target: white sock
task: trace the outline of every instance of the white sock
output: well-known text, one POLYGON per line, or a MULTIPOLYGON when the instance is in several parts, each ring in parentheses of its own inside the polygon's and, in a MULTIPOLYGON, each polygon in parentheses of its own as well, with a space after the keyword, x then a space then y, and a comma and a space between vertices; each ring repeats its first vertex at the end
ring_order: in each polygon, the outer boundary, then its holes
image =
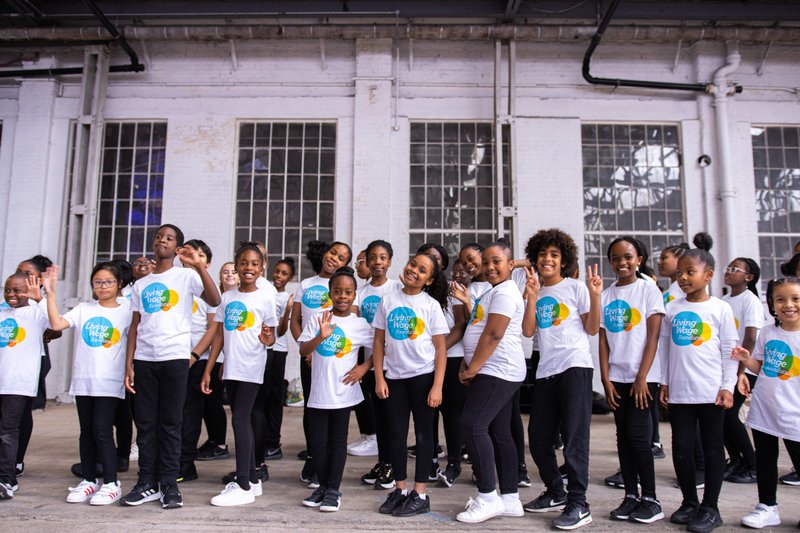
POLYGON ((427 499, 427 494, 425 493, 418 493, 418 497, 419 495, 420 499, 425 500, 427 499))
POLYGON ((498 497, 496 490, 488 493, 480 493, 479 491, 478 498, 483 500, 486 501, 493 501, 497 499, 498 497))
POLYGON ((401 489, 401 493, 403 496, 407 496, 408 494, 408 490, 406 489, 401 489))

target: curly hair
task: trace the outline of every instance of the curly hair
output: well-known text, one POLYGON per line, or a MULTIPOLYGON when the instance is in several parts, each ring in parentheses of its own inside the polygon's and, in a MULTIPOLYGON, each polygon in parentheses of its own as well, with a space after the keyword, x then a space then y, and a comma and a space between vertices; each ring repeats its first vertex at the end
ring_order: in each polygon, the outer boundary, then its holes
POLYGON ((417 253, 414 257, 424 256, 430 260, 433 265, 433 271, 431 275, 431 283, 424 286, 422 290, 430 295, 433 299, 437 301, 443 310, 447 309, 447 304, 449 292, 449 287, 447 278, 434 257, 425 253, 417 253))
POLYGON ((347 244, 339 241, 335 241, 329 244, 323 241, 317 240, 312 240, 307 243, 307 247, 305 255, 311 264, 313 269, 316 274, 320 274, 323 268, 323 257, 334 245, 341 245, 345 246, 348 252, 348 256, 347 265, 352 259, 353 255, 351 247, 347 244))
POLYGON ((550 246, 558 248, 561 254, 561 276, 565 278, 570 277, 578 268, 578 249, 572 237, 563 231, 557 228, 552 228, 545 230, 540 230, 529 239, 526 245, 525 250, 526 257, 532 265, 536 264, 539 253, 543 250, 550 246))
POLYGON ((788 262, 781 264, 780 271, 783 276, 789 277, 793 277, 797 276, 798 269, 800 269, 800 253, 793 256, 788 262))

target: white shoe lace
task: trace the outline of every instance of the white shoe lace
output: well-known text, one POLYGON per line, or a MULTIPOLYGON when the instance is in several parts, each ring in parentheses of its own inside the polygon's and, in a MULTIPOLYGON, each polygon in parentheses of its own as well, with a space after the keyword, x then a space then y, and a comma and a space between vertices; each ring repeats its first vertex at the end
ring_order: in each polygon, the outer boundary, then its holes
POLYGON ((240 489, 240 488, 237 482, 231 482, 226 485, 226 486, 221 493, 221 495, 226 495, 237 491, 235 490, 240 489))

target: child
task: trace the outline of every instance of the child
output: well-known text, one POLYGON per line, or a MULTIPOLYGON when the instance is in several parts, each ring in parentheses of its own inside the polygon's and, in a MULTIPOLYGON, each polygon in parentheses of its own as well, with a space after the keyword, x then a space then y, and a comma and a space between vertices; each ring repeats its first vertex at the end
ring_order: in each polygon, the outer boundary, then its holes
POLYGON ((614 414, 617 431, 618 453, 626 494, 622 504, 610 513, 612 519, 651 523, 663 519, 664 515, 656 495, 653 455, 651 448, 652 425, 651 406, 657 399, 661 368, 655 361, 662 319, 665 312, 662 296, 656 284, 646 278, 640 272, 643 259, 639 241, 629 236, 624 236, 611 241, 606 254, 618 280, 602 292, 601 299, 602 310, 599 349, 600 370, 607 400, 614 414), (643 494, 640 500, 638 486, 640 482, 643 494))
POLYGON ((751 402, 747 422, 752 431, 757 455, 756 464, 759 502, 753 511, 741 519, 742 525, 757 529, 780 525, 776 494, 778 478, 777 462, 779 438, 783 440, 796 471, 800 471, 800 375, 800 367, 797 354, 800 354, 800 280, 793 277, 769 282, 768 299, 771 314, 775 317, 775 325, 767 325, 761 332, 752 353, 744 347, 736 346, 731 356, 743 363, 752 373, 758 373, 758 385, 750 392, 745 381, 739 381, 740 393, 751 397, 751 402))
POLYGON ((600 326, 602 280, 597 273, 597 265, 587 271, 587 286, 568 276, 577 269, 578 251, 573 239, 560 229, 541 230, 530 238, 525 250, 528 261, 535 266, 541 288, 534 279, 530 282, 522 333, 529 337, 538 331, 540 359, 536 374, 532 411, 528 428, 531 453, 546 487, 543 493, 524 507, 529 513, 563 509, 562 514, 552 524, 559 529, 573 529, 592 522, 592 518, 585 494, 588 486, 589 428, 591 417, 593 363, 589 345, 589 337, 597 334, 600 326), (564 484, 557 464, 554 446, 559 430, 563 436, 568 495, 564 491, 564 484))
POLYGON ((697 248, 685 252, 677 264, 677 280, 686 297, 668 304, 660 341, 664 345, 662 367, 661 404, 669 407, 673 439, 673 462, 683 497, 682 505, 669 517, 672 523, 687 525, 688 531, 709 532, 723 523, 718 510, 718 500, 725 468, 723 441, 724 410, 732 406, 737 367, 730 354, 738 339, 731 305, 708 295, 707 287, 713 276, 715 263, 713 256, 705 250, 697 248), (698 422, 705 461, 705 487, 702 504, 698 501, 695 477, 694 442, 698 422))
POLYGON ((139 280, 134 286, 131 301, 132 319, 128 335, 125 386, 135 397, 134 408, 139 454, 139 472, 137 484, 122 500, 124 505, 135 506, 160 499, 164 509, 182 508, 183 500, 177 485, 180 463, 183 411, 191 350, 191 320, 194 295, 199 295, 212 307, 220 303, 219 291, 194 249, 183 248, 184 239, 182 231, 174 225, 166 224, 159 227, 153 242, 153 250, 157 263, 153 273, 139 280), (174 261, 177 254, 187 268, 174 267, 174 261))
MULTIPOLYGON (((732 291, 721 298, 731 306, 735 318, 740 345, 752 353, 760 329, 764 323, 764 313, 762 304, 758 296, 758 284, 760 276, 760 268, 754 260, 742 257, 733 260, 725 270, 724 281, 732 291)), ((733 407, 725 411, 724 433, 725 443, 729 458, 726 469, 725 480, 734 483, 756 483, 755 465, 756 459, 754 449, 746 429, 739 418, 739 412, 746 396, 740 393, 737 387, 734 391, 733 407)), ((740 364, 738 384, 749 392, 755 385, 757 377, 744 366, 740 364)))
POLYGON ((221 294, 233 289, 238 288, 239 284, 239 279, 233 262, 227 262, 222 265, 219 274, 219 289, 221 294))
POLYGON ((514 398, 526 376, 525 358, 521 343, 521 326, 525 305, 517 284, 511 278, 513 260, 510 247, 503 241, 491 245, 483 251, 482 272, 493 288, 484 294, 479 305, 475 306, 464 336, 464 357, 459 374, 462 383, 469 386, 461 419, 461 433, 464 437, 477 481, 479 494, 476 499, 470 499, 465 510, 457 515, 457 520, 469 523, 478 523, 499 515, 519 517, 525 515, 518 494, 517 451, 511 432, 511 421, 514 398), (495 464, 500 486, 500 495, 496 493, 495 464))
POLYGON ((16 462, 20 437, 20 429, 24 414, 30 407, 39 387, 42 344, 42 338, 49 326, 46 314, 38 305, 29 305, 29 298, 34 299, 40 296, 38 277, 15 273, 5 280, 4 297, 8 307, 0 308, 0 500, 13 498, 17 485, 16 462))
MULTIPOLYGON (((225 385, 231 407, 236 456, 236 479, 227 484, 221 493, 210 500, 213 506, 234 506, 255 502, 255 497, 262 493, 261 483, 257 476, 256 471, 251 413, 263 377, 266 360, 265 346, 271 346, 274 342, 274 329, 278 324, 275 309, 275 300, 267 290, 257 288, 256 281, 260 276, 265 258, 256 243, 243 241, 235 254, 235 262, 240 281, 238 289, 223 293, 219 307, 220 311, 214 315, 215 323, 211 329, 218 335, 222 335, 225 360, 222 379, 225 385)), ((211 373, 217 353, 213 351, 201 380, 201 389, 204 394, 210 394, 211 373)))
POLYGON ((440 405, 446 360, 445 337, 449 332, 443 311, 447 304, 447 281, 433 258, 424 254, 416 254, 405 266, 401 278, 403 288, 385 295, 374 317, 375 338, 373 346, 373 362, 375 370, 376 394, 380 399, 387 399, 390 429, 390 458, 394 471, 396 486, 380 507, 379 513, 397 516, 410 516, 430 511, 430 499, 426 491, 429 469, 432 462, 432 433, 434 409, 440 405), (406 442, 409 426, 409 414, 413 414, 417 449, 414 490, 409 493, 406 480, 407 452, 406 442))
POLYGON ((58 280, 58 266, 49 267, 43 279, 45 289, 48 293, 47 308, 51 329, 59 332, 73 326, 81 332, 76 335, 71 385, 69 393, 75 397, 80 425, 80 448, 82 480, 78 487, 70 488, 67 503, 79 503, 88 501, 92 505, 107 505, 115 502, 121 498, 121 486, 117 478, 117 453, 113 437, 113 426, 119 402, 124 398, 125 348, 131 317, 129 305, 117 303, 123 284, 119 269, 115 264, 107 262, 95 266, 90 277, 95 302, 83 302, 62 316, 57 312, 56 291, 58 280), (98 485, 96 467, 98 457, 103 469, 103 486, 98 485))
POLYGON ((356 266, 356 273, 359 279, 366 281, 369 281, 370 277, 370 270, 367 263, 367 253, 366 249, 359 252, 357 256, 355 264, 356 266))
POLYGON ((347 454, 346 444, 351 407, 364 400, 361 390, 357 385, 371 364, 371 359, 360 365, 356 362, 359 348, 369 345, 373 339, 373 330, 364 318, 359 317, 351 311, 357 290, 357 283, 352 269, 344 267, 336 271, 330 279, 329 288, 333 311, 324 311, 315 324, 311 322, 307 325, 299 339, 301 356, 311 360, 313 371, 308 407, 310 434, 309 450, 320 485, 302 504, 309 507, 317 507, 324 512, 334 512, 339 510, 341 499, 340 487, 347 454))

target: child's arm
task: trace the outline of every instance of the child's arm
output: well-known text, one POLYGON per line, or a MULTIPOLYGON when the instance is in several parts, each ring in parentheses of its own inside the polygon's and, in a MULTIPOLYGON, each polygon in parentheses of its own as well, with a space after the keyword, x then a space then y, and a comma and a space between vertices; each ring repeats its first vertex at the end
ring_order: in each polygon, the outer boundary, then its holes
POLYGON ((293 302, 290 320, 290 330, 295 341, 299 338, 302 333, 302 329, 301 314, 302 313, 301 304, 298 302, 293 302))
POLYGON ((388 386, 385 380, 383 369, 384 355, 385 330, 376 327, 373 344, 373 352, 372 359, 374 368, 376 385, 376 394, 380 399, 384 399, 388 398, 389 394, 388 386))
POLYGON ((291 294, 288 299, 286 307, 282 316, 281 316, 279 324, 277 330, 277 335, 281 336, 285 335, 289 328, 290 318, 292 314, 294 296, 295 295, 291 294))
POLYGON ((599 334, 599 362, 601 377, 601 381, 605 390, 606 398, 610 408, 615 411, 619 406, 618 400, 620 397, 609 377, 609 357, 610 349, 607 338, 606 330, 601 327, 599 334))
POLYGON ((326 311, 318 318, 319 330, 317 335, 310 340, 301 342, 299 348, 300 355, 308 359, 319 346, 323 343, 325 339, 329 338, 337 325, 332 324, 332 314, 330 311, 326 311))
POLYGON ((211 350, 200 384, 201 391, 205 394, 211 394, 212 390, 210 389, 211 373, 215 366, 216 362, 223 347, 224 341, 222 330, 219 326, 219 322, 214 321, 213 324, 210 324, 207 333, 212 332, 213 338, 211 346, 211 350))
MULTIPOLYGON (((365 374, 372 368, 372 357, 366 358, 362 364, 357 364, 349 371, 344 376, 342 382, 347 385, 354 385, 360 382, 365 374)), ((363 346, 360 350, 364 350, 363 346)))
POLYGON ((647 384, 647 377, 654 362, 657 351, 663 315, 657 313, 650 316, 646 321, 647 335, 641 362, 635 380, 631 389, 631 395, 634 396, 634 403, 637 408, 644 409, 649 408, 649 401, 653 400, 647 384))
POLYGON ((533 267, 525 266, 527 280, 526 282, 524 298, 526 302, 525 310, 522 323, 522 334, 527 337, 532 337, 535 333, 537 326, 536 305, 538 298, 540 287, 537 273, 533 267))
POLYGON ((434 375, 434 383, 428 395, 427 402, 428 406, 432 408, 436 408, 440 406, 442 401, 442 390, 445 370, 447 362, 446 335, 433 335, 432 340, 435 348, 434 375))
POLYGON ((600 326, 600 309, 601 295, 603 287, 603 283, 602 279, 598 274, 598 266, 596 263, 593 267, 589 266, 587 273, 587 283, 589 288, 590 300, 590 309, 588 313, 581 315, 583 322, 585 331, 591 336, 595 335, 599 332, 600 326))
POLYGON ((508 316, 496 313, 490 313, 487 319, 486 325, 480 337, 472 359, 466 369, 462 370, 459 374, 459 378, 462 383, 468 383, 476 376, 482 367, 491 356, 505 333, 510 322, 511 318, 508 316))
POLYGON ((662 407, 667 408, 669 400, 669 390, 668 386, 669 370, 669 356, 671 323, 669 317, 665 317, 666 319, 662 320, 662 324, 659 342, 661 349, 661 385, 659 393, 659 400, 662 407))
POLYGON ((746 368, 755 374, 759 373, 763 364, 762 361, 751 358, 751 351, 742 346, 735 346, 731 352, 731 358, 740 362, 746 368))
POLYGON ((43 284, 46 292, 49 296, 46 300, 47 312, 48 318, 50 322, 51 330, 59 332, 64 330, 70 327, 70 323, 59 314, 57 307, 57 297, 56 293, 58 277, 58 267, 55 264, 47 269, 42 279, 43 284))
POLYGON ((134 388, 134 377, 133 362, 136 346, 138 331, 138 326, 140 322, 140 313, 137 311, 133 311, 127 337, 126 354, 126 365, 125 386, 127 390, 133 394, 137 394, 134 388))
POLYGON ((453 306, 453 311, 454 325, 446 336, 445 342, 446 346, 446 350, 448 350, 458 343, 463 337, 466 328, 467 318, 465 310, 465 306, 461 305, 453 306))
POLYGON ((216 334, 216 324, 218 324, 214 319, 215 313, 207 313, 207 329, 192 351, 192 356, 190 359, 190 365, 195 362, 195 354, 199 360, 199 356, 209 349, 212 344, 216 334))
POLYGON ((204 300, 212 307, 216 307, 220 302, 220 294, 217 285, 211 277, 206 267, 198 260, 198 251, 188 247, 181 247, 178 251, 178 255, 182 263, 186 266, 194 269, 200 276, 203 287, 203 291, 200 296, 204 300))

